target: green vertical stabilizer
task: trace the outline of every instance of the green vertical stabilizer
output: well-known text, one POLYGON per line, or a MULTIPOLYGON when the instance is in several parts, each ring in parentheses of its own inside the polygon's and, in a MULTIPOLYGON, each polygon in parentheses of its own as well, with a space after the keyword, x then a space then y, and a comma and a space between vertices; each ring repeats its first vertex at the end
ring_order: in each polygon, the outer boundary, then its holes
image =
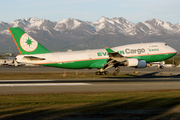
POLYGON ((50 53, 50 51, 48 50, 34 39, 26 33, 21 29, 18 27, 14 27, 16 28, 9 28, 9 30, 11 34, 18 49, 20 53, 20 54, 24 55, 25 54, 39 54, 46 53, 50 53))

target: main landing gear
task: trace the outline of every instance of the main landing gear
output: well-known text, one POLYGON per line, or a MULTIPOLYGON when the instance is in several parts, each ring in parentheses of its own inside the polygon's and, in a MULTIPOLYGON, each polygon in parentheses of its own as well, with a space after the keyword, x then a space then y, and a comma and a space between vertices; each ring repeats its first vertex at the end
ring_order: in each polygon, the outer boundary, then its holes
MULTIPOLYGON (((94 73, 97 75, 107 75, 108 73, 108 71, 104 71, 103 69, 100 69, 96 72, 94 73)), ((117 76, 120 71, 120 68, 118 67, 116 67, 113 73, 113 76, 117 76)))
POLYGON ((107 75, 108 73, 108 71, 106 71, 102 68, 101 68, 96 72, 94 73, 97 75, 107 75))
POLYGON ((108 71, 104 71, 102 72, 98 71, 94 73, 97 75, 107 75, 108 73, 108 71))

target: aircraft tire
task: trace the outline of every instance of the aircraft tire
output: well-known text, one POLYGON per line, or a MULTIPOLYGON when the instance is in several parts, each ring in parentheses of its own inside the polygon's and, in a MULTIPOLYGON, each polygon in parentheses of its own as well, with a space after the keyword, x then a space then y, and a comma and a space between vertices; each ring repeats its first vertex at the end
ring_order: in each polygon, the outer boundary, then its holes
POLYGON ((113 73, 113 76, 117 76, 118 74, 117 70, 116 72, 115 70, 113 73))
POLYGON ((104 71, 104 74, 107 75, 108 73, 108 71, 104 71))
POLYGON ((98 71, 94 73, 97 75, 100 75, 100 72, 98 71))
POLYGON ((117 76, 119 74, 117 73, 113 73, 113 76, 117 76))
POLYGON ((120 71, 119 69, 114 70, 117 71, 118 74, 120 71))
POLYGON ((160 66, 160 69, 164 69, 164 66, 160 66))

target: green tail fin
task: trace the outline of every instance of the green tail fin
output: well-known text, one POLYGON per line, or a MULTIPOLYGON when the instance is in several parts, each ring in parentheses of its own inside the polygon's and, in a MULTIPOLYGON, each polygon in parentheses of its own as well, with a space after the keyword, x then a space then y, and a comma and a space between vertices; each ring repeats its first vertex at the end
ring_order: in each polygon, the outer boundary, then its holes
POLYGON ((9 28, 9 30, 11 34, 18 49, 21 55, 28 54, 39 54, 46 53, 50 53, 50 51, 48 50, 43 46, 35 40, 21 29, 18 27, 14 27, 16 28, 9 28))

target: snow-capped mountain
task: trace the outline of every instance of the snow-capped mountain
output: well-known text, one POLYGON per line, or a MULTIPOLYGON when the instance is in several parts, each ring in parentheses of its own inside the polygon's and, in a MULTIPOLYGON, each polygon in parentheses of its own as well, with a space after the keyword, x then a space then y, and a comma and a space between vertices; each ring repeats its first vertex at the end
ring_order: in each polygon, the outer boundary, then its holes
POLYGON ((66 19, 60 20, 62 21, 54 22, 49 20, 41 19, 33 17, 34 18, 18 19, 8 23, 0 22, 0 46, 3 50, 7 48, 4 44, 13 46, 15 48, 13 41, 8 30, 9 27, 20 27, 36 39, 41 43, 49 47, 49 45, 54 45, 54 47, 49 48, 54 51, 60 50, 64 50, 72 48, 73 49, 83 49, 88 48, 86 49, 97 48, 106 46, 110 47, 119 44, 123 44, 141 42, 145 42, 160 41, 172 43, 180 43, 179 39, 180 33, 180 23, 176 24, 172 24, 168 22, 164 22, 160 20, 155 19, 151 19, 144 22, 140 22, 135 24, 121 17, 119 18, 116 17, 111 19, 106 17, 102 17, 95 22, 82 21, 77 19, 72 18, 66 19))
POLYGON ((101 17, 98 21, 94 22, 80 21, 82 20, 74 19, 75 18, 64 19, 58 22, 53 22, 48 20, 32 17, 34 18, 19 19, 8 23, 0 22, 0 33, 4 33, 9 34, 7 30, 8 27, 19 27, 23 28, 26 32, 33 32, 37 30, 41 30, 48 31, 50 34, 52 29, 61 33, 63 32, 67 32, 68 30, 75 31, 78 29, 82 32, 92 34, 96 34, 96 35, 101 33, 106 34, 110 34, 107 32, 111 32, 120 33, 126 35, 126 36, 131 35, 131 36, 136 35, 153 35, 172 34, 179 33, 180 25, 180 23, 174 25, 168 22, 164 22, 160 20, 152 19, 148 20, 144 22, 140 22, 135 24, 131 22, 130 22, 124 18, 120 17, 121 18, 114 18, 110 19, 105 17, 101 17))
POLYGON ((60 31, 64 31, 66 29, 75 29, 80 26, 82 22, 73 18, 68 18, 70 19, 64 19, 61 21, 57 22, 56 26, 54 28, 55 30, 60 31))
POLYGON ((139 35, 137 34, 146 35, 158 35, 169 34, 173 34, 178 33, 176 32, 180 29, 179 24, 174 25, 168 22, 164 22, 160 20, 153 19, 149 19, 151 20, 148 20, 144 22, 140 22, 136 24, 128 29, 125 30, 125 34, 128 35, 139 35))
POLYGON ((114 18, 110 19, 105 17, 101 17, 99 20, 91 24, 95 29, 97 31, 99 31, 105 29, 110 29, 112 31, 118 30, 118 31, 120 30, 121 31, 125 29, 133 26, 134 24, 121 17, 122 18, 114 18))

